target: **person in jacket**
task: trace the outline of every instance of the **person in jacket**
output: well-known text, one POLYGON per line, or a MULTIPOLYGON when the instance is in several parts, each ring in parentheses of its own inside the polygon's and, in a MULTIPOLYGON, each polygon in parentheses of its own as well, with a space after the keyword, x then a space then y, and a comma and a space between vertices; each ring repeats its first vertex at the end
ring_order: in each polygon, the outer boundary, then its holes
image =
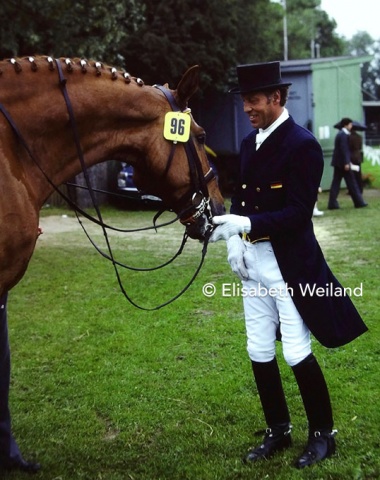
POLYGON ((363 139, 361 135, 357 131, 354 124, 353 125, 350 134, 348 138, 349 140, 349 144, 351 159, 351 163, 356 166, 356 170, 353 170, 353 176, 358 186, 360 193, 363 194, 363 185, 362 176, 361 165, 363 161, 363 139))
POLYGON ((8 338, 7 315, 7 300, 8 294, 5 294, 0 297, 0 472, 6 470, 20 470, 29 473, 37 473, 41 466, 37 463, 27 461, 23 458, 17 443, 12 434, 11 427, 11 419, 9 405, 8 405, 10 381, 10 350, 8 338))
POLYGON ((346 344, 365 332, 367 328, 349 297, 342 294, 343 288, 328 267, 313 230, 312 216, 324 165, 321 147, 311 132, 296 124, 285 107, 290 84, 282 81, 279 61, 237 66, 239 86, 230 91, 242 95, 244 111, 248 117, 254 130, 242 141, 240 153, 240 182, 232 199, 231 214, 213 217, 214 228, 210 241, 227 240, 228 263, 242 281, 244 291, 243 300, 247 338, 247 348, 267 427, 265 436, 260 446, 251 449, 244 459, 248 463, 270 458, 274 453, 291 446, 291 421, 275 353, 275 340, 281 336, 283 357, 293 371, 305 409, 309 428, 308 437, 304 451, 296 460, 296 468, 303 468, 331 456, 336 449, 333 415, 329 392, 323 373, 311 348, 310 332, 326 347, 336 347, 346 344))
POLYGON ((355 208, 362 208, 367 206, 368 204, 364 201, 358 185, 351 169, 351 155, 349 143, 349 138, 352 127, 352 120, 347 117, 343 117, 340 123, 341 128, 335 138, 333 155, 331 164, 334 168, 333 178, 331 184, 328 205, 328 209, 332 210, 340 208, 337 200, 342 179, 344 179, 354 204, 355 208))

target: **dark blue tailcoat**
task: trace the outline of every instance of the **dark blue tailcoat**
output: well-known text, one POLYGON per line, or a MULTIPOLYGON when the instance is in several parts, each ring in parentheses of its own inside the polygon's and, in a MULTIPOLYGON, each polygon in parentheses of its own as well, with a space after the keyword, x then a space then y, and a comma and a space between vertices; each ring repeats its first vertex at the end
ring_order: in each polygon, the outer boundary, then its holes
POLYGON ((313 135, 307 130, 297 125, 291 116, 265 140, 257 152, 255 147, 256 129, 242 141, 240 156, 240 184, 232 201, 231 213, 250 217, 252 228, 250 236, 254 238, 269 236, 282 274, 299 312, 310 330, 320 343, 327 347, 338 347, 351 341, 366 331, 367 329, 349 296, 337 296, 343 288, 328 267, 314 233, 311 219, 324 166, 322 149, 313 135), (311 288, 323 288, 324 294, 308 294, 305 290, 306 284, 311 288))

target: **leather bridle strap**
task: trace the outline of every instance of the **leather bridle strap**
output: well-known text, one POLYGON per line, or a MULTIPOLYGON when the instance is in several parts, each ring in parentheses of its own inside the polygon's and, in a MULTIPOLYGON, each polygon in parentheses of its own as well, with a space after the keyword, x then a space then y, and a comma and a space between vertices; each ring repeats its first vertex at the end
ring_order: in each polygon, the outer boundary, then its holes
MULTIPOLYGON (((197 152, 195 148, 193 140, 190 135, 189 140, 184 145, 188 161, 190 173, 190 176, 194 185, 195 192, 201 192, 207 199, 209 195, 208 192, 207 183, 213 178, 214 174, 212 170, 207 173, 207 180, 202 170, 202 166, 197 152)), ((155 85, 165 96, 169 103, 173 111, 177 112, 181 111, 171 91, 168 89, 160 85, 155 85)), ((165 171, 166 173, 170 166, 174 152, 175 144, 173 145, 165 171)))
MULTIPOLYGON (((99 224, 101 225, 105 239, 109 255, 106 256, 111 262, 114 268, 115 274, 121 291, 130 304, 141 310, 148 311, 155 311, 173 302, 186 292, 197 276, 204 262, 207 251, 209 236, 206 236, 202 250, 201 260, 195 272, 190 280, 179 293, 167 301, 155 307, 149 308, 143 307, 133 301, 124 288, 118 269, 118 263, 114 257, 105 226, 103 222, 100 210, 96 202, 95 196, 90 183, 86 166, 84 161, 83 154, 80 144, 78 132, 73 111, 66 87, 66 80, 63 75, 61 64, 59 59, 56 60, 62 92, 64 96, 72 127, 79 158, 82 166, 82 168, 93 203, 99 219, 99 224)), ((174 150, 172 155, 174 156, 174 150)), ((187 240, 187 235, 185 237, 187 240)))

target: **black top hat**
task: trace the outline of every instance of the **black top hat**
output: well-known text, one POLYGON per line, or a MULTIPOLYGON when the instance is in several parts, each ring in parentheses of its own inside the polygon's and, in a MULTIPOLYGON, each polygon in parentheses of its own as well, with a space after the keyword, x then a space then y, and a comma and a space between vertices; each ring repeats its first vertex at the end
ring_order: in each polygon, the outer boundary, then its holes
POLYGON ((239 86, 229 90, 229 93, 237 93, 242 94, 270 89, 274 89, 291 85, 291 83, 282 82, 280 68, 280 62, 269 62, 267 63, 250 64, 237 66, 237 73, 239 86))

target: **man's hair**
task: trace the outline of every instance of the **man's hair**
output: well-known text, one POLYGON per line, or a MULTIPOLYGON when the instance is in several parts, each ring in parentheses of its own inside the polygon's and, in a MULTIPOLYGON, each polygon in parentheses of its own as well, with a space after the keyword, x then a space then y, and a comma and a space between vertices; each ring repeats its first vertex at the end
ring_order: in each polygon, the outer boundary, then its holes
POLYGON ((269 89, 263 90, 263 93, 268 97, 272 95, 275 91, 279 90, 280 92, 280 105, 284 107, 288 99, 289 87, 290 86, 285 86, 283 87, 279 87, 275 89, 269 89))
POLYGON ((342 128, 349 124, 353 122, 352 119, 348 118, 349 117, 346 117, 342 118, 341 122, 341 126, 342 128))

